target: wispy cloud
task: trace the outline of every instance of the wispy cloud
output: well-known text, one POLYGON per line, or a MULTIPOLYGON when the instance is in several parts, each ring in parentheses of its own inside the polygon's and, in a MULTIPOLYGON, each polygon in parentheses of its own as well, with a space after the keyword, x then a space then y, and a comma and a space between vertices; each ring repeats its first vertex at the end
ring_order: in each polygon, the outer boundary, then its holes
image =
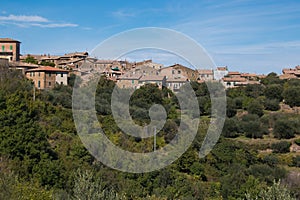
POLYGON ((0 16, 0 25, 14 25, 23 28, 33 27, 50 28, 58 28, 73 27, 77 27, 78 25, 79 24, 69 23, 60 23, 54 22, 48 19, 41 16, 35 15, 11 15, 13 14, 6 16, 0 16))
POLYGON ((135 15, 135 13, 133 12, 128 11, 130 10, 120 10, 112 12, 112 15, 117 18, 123 18, 134 17, 135 15))
POLYGON ((9 15, 7 16, 0 16, 0 21, 8 21, 25 22, 49 22, 49 20, 43 17, 35 15, 30 16, 29 14, 29 16, 25 15, 9 15))
POLYGON ((33 26, 45 28, 56 28, 71 27, 77 27, 78 25, 79 24, 65 23, 53 23, 45 24, 33 23, 35 24, 30 24, 30 26, 33 26))

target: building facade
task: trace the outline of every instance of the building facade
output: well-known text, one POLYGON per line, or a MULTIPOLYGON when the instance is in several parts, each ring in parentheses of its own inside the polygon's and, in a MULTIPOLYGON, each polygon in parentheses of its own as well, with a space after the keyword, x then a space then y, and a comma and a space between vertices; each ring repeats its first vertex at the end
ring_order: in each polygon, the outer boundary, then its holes
POLYGON ((4 58, 10 61, 19 61, 20 59, 20 43, 19 41, 8 38, 0 38, 0 58, 4 58))
POLYGON ((26 77, 34 82, 35 87, 39 89, 48 89, 55 88, 53 87, 57 84, 67 85, 68 83, 68 71, 52 67, 47 66, 43 66, 38 68, 29 70, 25 72, 26 77))

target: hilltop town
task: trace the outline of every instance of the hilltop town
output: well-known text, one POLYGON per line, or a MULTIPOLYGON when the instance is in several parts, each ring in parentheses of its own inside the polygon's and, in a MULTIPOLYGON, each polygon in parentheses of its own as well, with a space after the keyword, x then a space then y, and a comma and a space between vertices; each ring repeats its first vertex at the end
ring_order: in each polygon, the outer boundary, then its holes
MULTIPOLYGON (((100 60, 89 56, 88 52, 79 52, 69 53, 62 55, 35 55, 33 54, 21 55, 20 50, 21 42, 10 38, 0 38, 0 44, 1 48, 0 57, 0 66, 3 67, 20 70, 27 78, 32 80, 38 89, 47 89, 52 88, 57 84, 68 85, 68 78, 72 74, 79 76, 86 82, 90 79, 92 75, 96 73, 104 76, 113 81, 121 88, 134 88, 136 89, 145 84, 156 84, 159 88, 166 87, 175 92, 184 84, 189 81, 195 81, 199 82, 210 81, 220 81, 226 88, 230 88, 254 84, 260 84, 260 80, 266 76, 252 73, 243 73, 236 71, 229 71, 228 66, 217 67, 214 69, 191 69, 180 64, 176 64, 169 66, 165 66, 162 64, 156 63, 151 60, 146 60, 139 62, 130 62, 122 60, 100 60)), ((300 79, 300 66, 296 66, 295 68, 283 69, 279 79, 300 79)))

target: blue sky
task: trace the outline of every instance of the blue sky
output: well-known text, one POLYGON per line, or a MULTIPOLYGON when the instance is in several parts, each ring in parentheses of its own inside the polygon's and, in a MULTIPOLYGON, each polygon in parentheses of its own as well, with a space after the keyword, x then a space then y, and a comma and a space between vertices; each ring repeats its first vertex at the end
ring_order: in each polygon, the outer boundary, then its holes
MULTIPOLYGON (((273 71, 279 73, 283 67, 293 67, 300 64, 300 1, 296 0, 277 1, 273 0, 231 0, 225 1, 217 0, 197 1, 191 0, 181 1, 177 0, 129 1, 59 1, 55 0, 37 1, 30 0, 26 1, 16 0, 12 1, 1 0, 0 13, 0 37, 10 37, 22 41, 21 51, 24 55, 28 53, 37 54, 61 54, 76 51, 90 51, 98 44, 110 36, 129 29, 143 27, 159 27, 173 29, 181 32, 193 38, 205 48, 217 65, 226 65, 232 70, 237 70, 245 72, 267 73, 273 71)), ((149 51, 149 56, 143 52, 141 59, 155 58, 149 51)), ((165 64, 173 64, 174 60, 165 59, 165 64)))

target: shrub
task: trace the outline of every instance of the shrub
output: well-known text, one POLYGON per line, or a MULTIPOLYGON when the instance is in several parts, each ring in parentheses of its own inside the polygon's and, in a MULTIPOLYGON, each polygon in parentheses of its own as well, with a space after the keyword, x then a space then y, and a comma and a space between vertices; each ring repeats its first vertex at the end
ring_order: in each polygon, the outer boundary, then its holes
POLYGON ((274 129, 274 136, 279 139, 283 139, 281 138, 288 139, 293 138, 295 134, 295 130, 291 122, 287 119, 279 119, 275 122, 274 129))
POLYGON ((271 147, 274 153, 288 153, 290 150, 289 149, 291 145, 291 143, 286 141, 280 141, 282 142, 274 143, 272 144, 271 147))
POLYGON ((283 100, 282 99, 282 95, 283 89, 282 85, 278 84, 270 84, 272 85, 267 85, 264 91, 264 96, 265 94, 266 98, 271 99, 277 99, 279 101, 283 100))
POLYGON ((259 116, 260 117, 264 114, 263 110, 263 106, 259 101, 255 100, 253 101, 248 105, 247 110, 249 114, 255 114, 259 116))
POLYGON ((292 107, 296 106, 300 106, 300 86, 290 86, 286 88, 285 88, 283 92, 283 96, 285 100, 285 103, 292 107))
POLYGON ((277 99, 266 99, 264 103, 265 109, 268 110, 272 111, 276 111, 280 109, 279 102, 277 99))
POLYGON ((238 135, 238 129, 239 129, 235 119, 229 118, 228 117, 225 121, 222 133, 224 137, 233 138, 237 137, 238 135))

